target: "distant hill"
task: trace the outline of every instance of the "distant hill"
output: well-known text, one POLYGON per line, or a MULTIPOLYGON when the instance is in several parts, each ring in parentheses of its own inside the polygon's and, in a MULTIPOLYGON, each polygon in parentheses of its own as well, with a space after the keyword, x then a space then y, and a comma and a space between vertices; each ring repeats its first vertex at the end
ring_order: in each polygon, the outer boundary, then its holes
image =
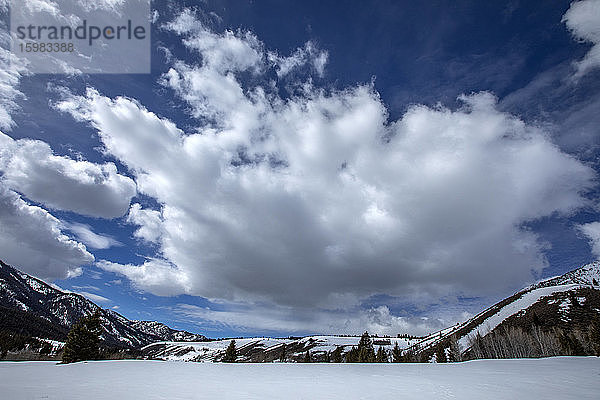
MULTIPOLYGON (((436 360, 436 353, 443 352, 445 357, 451 358, 451 351, 458 351, 457 359, 481 358, 511 358, 511 349, 502 349, 509 346, 503 342, 507 340, 520 341, 524 349, 519 355, 523 357, 566 354, 577 354, 578 350, 564 347, 574 346, 578 340, 585 344, 591 323, 598 320, 600 313, 600 261, 582 266, 561 276, 544 280, 526 288, 484 310, 467 321, 420 338, 373 338, 378 349, 380 343, 389 353, 396 343, 402 350, 407 362, 436 360), (482 337, 481 349, 474 349, 472 344, 482 337), (524 342, 531 339, 539 341, 544 348, 538 349, 539 344, 524 342), (486 345, 500 349, 485 349, 486 345), (527 335, 538 335, 532 339, 527 335)), ((301 362, 306 352, 310 351, 315 361, 326 361, 329 353, 340 347, 344 354, 359 343, 360 336, 312 336, 301 338, 250 338, 237 340, 240 361, 271 361, 280 359, 285 344, 286 360, 301 362)), ((185 343, 169 342, 153 343, 143 348, 143 353, 152 358, 168 360, 199 361, 217 361, 221 359, 230 341, 222 340, 208 343, 185 343)), ((593 349, 584 349, 585 354, 594 353, 593 349)))
POLYGON ((111 310, 103 309, 81 295, 62 291, 51 286, 0 261, 0 330, 26 336, 30 336, 59 341, 64 341, 71 326, 83 316, 92 314, 97 311, 101 313, 102 335, 105 345, 124 348, 139 348, 150 343, 161 341, 206 341, 206 336, 172 329, 161 323, 154 321, 132 321, 111 310))

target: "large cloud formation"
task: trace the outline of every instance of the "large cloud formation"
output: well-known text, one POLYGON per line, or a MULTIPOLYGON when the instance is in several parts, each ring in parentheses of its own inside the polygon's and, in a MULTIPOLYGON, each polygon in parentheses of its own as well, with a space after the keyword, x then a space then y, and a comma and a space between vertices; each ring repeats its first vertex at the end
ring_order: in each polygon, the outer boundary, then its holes
POLYGON ((581 195, 595 183, 593 171, 552 144, 543 130, 497 109, 495 97, 485 92, 462 96, 463 107, 453 110, 442 107, 413 106, 397 121, 389 121, 384 104, 370 83, 336 91, 319 89, 307 81, 295 83, 293 94, 283 98, 265 71, 273 67, 263 44, 249 32, 213 33, 185 12, 167 28, 183 36, 184 43, 201 57, 198 65, 175 61, 171 70, 163 76, 162 83, 188 104, 198 123, 197 131, 184 132, 172 122, 156 115, 134 100, 124 97, 108 98, 90 88, 85 95, 68 97, 56 106, 95 127, 106 151, 127 166, 135 176, 139 192, 154 198, 162 206, 158 211, 133 207, 128 221, 139 224, 138 237, 158 244, 158 257, 138 266, 101 262, 98 266, 127 276, 138 288, 160 294, 186 293, 219 299, 272 302, 284 306, 317 306, 332 309, 357 304, 358 300, 379 292, 399 296, 429 293, 438 296, 453 293, 484 294, 517 286, 545 267, 541 241, 522 224, 553 214, 568 214, 588 204, 581 195))

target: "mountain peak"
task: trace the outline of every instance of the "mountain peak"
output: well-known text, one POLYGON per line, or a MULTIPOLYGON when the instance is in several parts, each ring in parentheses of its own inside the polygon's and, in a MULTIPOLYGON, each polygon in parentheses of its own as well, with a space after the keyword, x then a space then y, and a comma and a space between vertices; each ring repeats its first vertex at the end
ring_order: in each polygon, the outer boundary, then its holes
POLYGON ((559 276, 545 279, 524 289, 526 290, 530 290, 545 287, 564 285, 569 285, 600 286, 600 261, 595 261, 585 265, 559 276))

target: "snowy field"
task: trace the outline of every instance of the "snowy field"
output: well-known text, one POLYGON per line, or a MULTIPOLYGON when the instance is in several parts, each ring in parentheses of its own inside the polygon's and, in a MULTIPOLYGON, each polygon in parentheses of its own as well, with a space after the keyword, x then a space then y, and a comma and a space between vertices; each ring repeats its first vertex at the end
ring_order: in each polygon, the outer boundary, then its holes
POLYGON ((63 365, 57 365, 51 362, 0 362, 0 398, 13 400, 26 399, 282 399, 544 399, 600 399, 600 357, 558 357, 556 358, 517 360, 482 360, 453 364, 225 364, 144 361, 104 361, 63 365))

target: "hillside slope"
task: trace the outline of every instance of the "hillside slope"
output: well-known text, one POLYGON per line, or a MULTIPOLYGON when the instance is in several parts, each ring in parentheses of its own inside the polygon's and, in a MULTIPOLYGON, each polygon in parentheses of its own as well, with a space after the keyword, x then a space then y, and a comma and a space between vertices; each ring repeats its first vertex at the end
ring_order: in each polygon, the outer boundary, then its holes
POLYGON ((153 342, 169 340, 188 341, 199 341, 206 340, 205 336, 182 331, 174 330, 161 323, 153 321, 131 321, 114 311, 103 309, 91 301, 78 294, 65 292, 57 289, 0 261, 0 318, 2 329, 24 335, 64 341, 70 326, 83 316, 99 312, 101 316, 102 328, 102 337, 107 345, 127 348, 131 347, 138 348, 153 342))
MULTIPOLYGON (((359 344, 360 336, 326 336, 310 336, 299 338, 251 338, 235 339, 238 353, 238 360, 242 362, 302 361, 307 351, 311 353, 311 358, 316 361, 326 361, 329 354, 340 347, 343 354, 359 344)), ((173 361, 188 361, 207 362, 220 361, 231 339, 199 343, 163 342, 150 344, 142 349, 145 355, 150 358, 173 361)), ((373 337, 375 348, 382 347, 390 352, 397 343, 402 350, 418 342, 421 339, 392 338, 384 337, 373 337)))
POLYGON ((484 337, 489 334, 516 327, 529 330, 534 326, 546 331, 560 329, 568 333, 572 332, 577 329, 586 329, 592 320, 600 315, 600 262, 597 261, 583 266, 558 277, 550 278, 529 286, 484 310, 468 320, 433 337, 415 344, 407 349, 424 355, 424 358, 431 357, 438 346, 448 348, 451 340, 457 341, 463 354, 468 352, 474 339, 478 336, 484 337))

